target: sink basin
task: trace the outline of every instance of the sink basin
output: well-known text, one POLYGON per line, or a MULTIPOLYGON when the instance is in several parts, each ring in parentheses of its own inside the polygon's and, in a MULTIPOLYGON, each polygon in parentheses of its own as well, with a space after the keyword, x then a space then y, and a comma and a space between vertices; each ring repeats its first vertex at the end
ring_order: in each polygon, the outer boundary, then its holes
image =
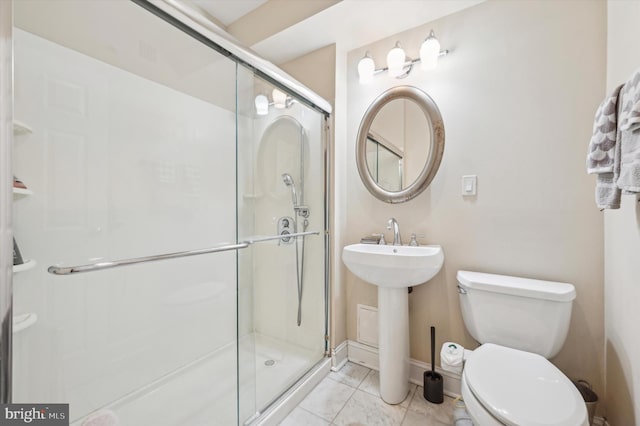
POLYGON ((438 245, 418 246, 405 246, 358 244, 354 244, 344 247, 342 257, 343 261, 349 270, 361 279, 378 286, 392 288, 404 288, 425 283, 438 273, 442 267, 444 259, 443 249, 438 245))

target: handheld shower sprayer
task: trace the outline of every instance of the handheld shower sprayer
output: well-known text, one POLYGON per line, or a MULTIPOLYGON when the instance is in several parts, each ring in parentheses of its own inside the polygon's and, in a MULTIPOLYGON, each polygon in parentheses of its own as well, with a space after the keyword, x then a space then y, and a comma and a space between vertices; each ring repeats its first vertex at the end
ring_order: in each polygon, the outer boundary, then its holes
MULTIPOLYGON (((291 188, 294 216, 293 215, 294 225, 294 232, 299 232, 298 226, 300 217, 305 218, 302 222, 302 232, 306 231, 309 224, 309 207, 298 204, 298 198, 294 180, 289 173, 283 173, 282 178, 285 185, 291 188)), ((298 296, 298 302, 297 325, 301 326, 302 304, 303 283, 304 269, 304 257, 305 241, 303 236, 301 242, 298 237, 295 237, 296 253, 296 273, 298 296)), ((304 194, 301 195, 303 202, 304 198, 304 194)), ((304 185, 302 189, 304 190, 304 185)))
POLYGON ((291 175, 287 173, 283 173, 282 176, 283 182, 284 182, 286 186, 291 187, 292 197, 292 201, 295 208, 298 204, 297 199, 297 195, 295 185, 295 183, 291 175))

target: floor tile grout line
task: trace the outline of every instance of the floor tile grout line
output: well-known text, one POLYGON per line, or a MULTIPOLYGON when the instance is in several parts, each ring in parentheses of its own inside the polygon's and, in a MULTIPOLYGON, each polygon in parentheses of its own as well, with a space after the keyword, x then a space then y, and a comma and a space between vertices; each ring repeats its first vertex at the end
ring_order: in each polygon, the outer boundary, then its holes
POLYGON ((405 420, 408 414, 409 410, 408 409, 408 405, 405 409, 405 410, 402 420, 400 422, 399 426, 402 426, 404 424, 404 420, 405 420))
MULTIPOLYGON (((366 381, 367 377, 369 377, 369 375, 373 374, 374 370, 372 369, 370 369, 370 370, 367 374, 363 379, 361 383, 359 384, 357 389, 361 390, 365 392, 373 395, 373 394, 361 388, 362 384, 366 381)), ((375 394, 374 396, 376 396, 375 394)), ((378 394, 377 396, 379 396, 378 394)))
POLYGON ((334 423, 337 418, 347 405, 348 403, 353 397, 357 391, 359 389, 353 389, 353 391, 348 399, 346 400, 341 408, 336 414, 330 422, 331 424, 335 424, 334 423))
MULTIPOLYGON (((339 376, 339 372, 343 370, 342 369, 336 372, 330 372, 330 373, 327 377, 331 378, 332 380, 346 385, 353 388, 358 389, 362 383, 370 373, 373 370, 367 367, 357 364, 353 363, 354 366, 358 366, 364 368, 368 370, 364 377, 360 380, 356 386, 352 386, 351 384, 347 383, 346 383, 339 377, 333 377, 335 376, 339 376)), ((351 377, 353 376, 349 376, 345 375, 342 377, 351 377)), ((348 361, 348 363, 342 368, 345 368, 349 363, 348 361)))
MULTIPOLYGON (((317 414, 310 411, 302 407, 298 406, 295 408, 298 408, 322 420, 323 421, 327 421, 326 419, 322 417, 317 414)), ((329 421, 330 425, 332 422, 329 421)))
POLYGON ((416 388, 410 400, 408 405, 407 406, 407 410, 409 410, 414 399, 419 392, 418 393, 419 386, 416 386, 416 388))

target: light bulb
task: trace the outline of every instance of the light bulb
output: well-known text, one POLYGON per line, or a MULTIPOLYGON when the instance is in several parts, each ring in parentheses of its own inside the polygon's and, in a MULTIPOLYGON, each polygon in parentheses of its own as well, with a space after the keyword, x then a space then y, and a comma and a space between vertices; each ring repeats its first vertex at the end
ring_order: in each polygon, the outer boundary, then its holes
POLYGON ((403 71, 405 63, 405 52, 400 46, 399 42, 397 42, 394 48, 390 50, 387 56, 387 64, 390 77, 397 77, 403 74, 403 71))
POLYGON ((264 95, 258 95, 255 99, 255 103, 256 111, 257 115, 267 115, 268 113, 268 109, 269 103, 268 98, 264 95))
POLYGON ((274 107, 278 109, 283 109, 286 107, 287 101, 287 97, 286 93, 283 92, 275 88, 274 87, 272 94, 273 101, 274 103, 274 107))
POLYGON ((361 84, 368 84, 373 81, 373 77, 375 70, 375 65, 373 60, 368 51, 365 56, 360 60, 358 64, 358 68, 359 80, 361 84))
POLYGON ((425 40, 422 44, 420 49, 421 69, 424 70, 431 70, 437 67, 438 59, 440 52, 440 44, 437 38, 436 38, 433 30, 431 30, 430 34, 425 40))

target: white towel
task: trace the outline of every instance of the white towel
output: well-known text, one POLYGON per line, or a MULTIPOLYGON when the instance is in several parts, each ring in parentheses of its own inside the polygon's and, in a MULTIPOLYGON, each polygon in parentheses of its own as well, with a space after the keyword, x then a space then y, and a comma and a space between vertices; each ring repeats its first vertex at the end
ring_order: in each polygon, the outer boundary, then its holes
POLYGON ((611 94, 604 99, 597 109, 594 120, 593 133, 589 146, 589 151, 587 157, 587 173, 597 175, 595 193, 596 204, 600 210, 607 209, 620 209, 621 190, 616 185, 619 173, 619 155, 620 145, 618 141, 618 119, 620 90, 624 85, 620 85, 613 90, 611 94))
POLYGON ((616 174, 612 173, 597 174, 596 185, 596 190, 595 195, 597 207, 601 210, 606 209, 619 209, 621 201, 621 191, 616 184, 616 174))
POLYGON ((633 74, 620 93, 620 104, 619 131, 618 135, 620 146, 620 172, 616 184, 624 193, 640 193, 640 69, 633 74))
POLYGON ((640 129, 640 70, 639 68, 625 84, 624 92, 624 99, 621 98, 621 106, 619 130, 623 132, 628 131, 634 131, 640 129))
POLYGON ((611 94, 604 99, 599 106, 595 114, 592 137, 590 141, 589 150, 587 157, 587 171, 589 174, 612 173, 614 165, 614 152, 616 143, 617 127, 617 110, 619 92, 623 85, 620 85, 613 90, 611 94))
MULTIPOLYGON (((628 117, 626 117, 626 121, 620 128, 621 131, 634 131, 640 129, 640 99, 637 99, 632 103, 628 117)), ((640 94, 640 91, 635 92, 640 94)))

